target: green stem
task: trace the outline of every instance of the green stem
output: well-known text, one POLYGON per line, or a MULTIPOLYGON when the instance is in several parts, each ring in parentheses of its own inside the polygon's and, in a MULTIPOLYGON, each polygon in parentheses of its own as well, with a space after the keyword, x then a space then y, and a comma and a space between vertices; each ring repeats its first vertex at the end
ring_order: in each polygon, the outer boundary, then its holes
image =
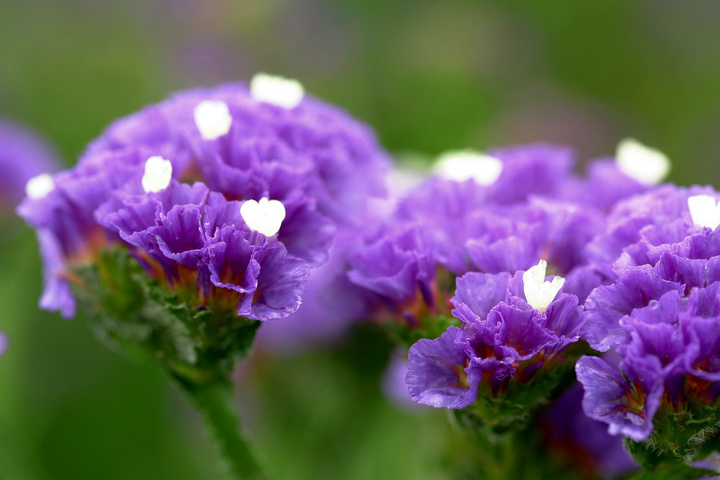
POLYGON ((190 403, 201 412, 207 431, 216 442, 220 449, 224 460, 228 463, 234 477, 238 480, 263 480, 267 479, 260 464, 255 455, 252 447, 246 438, 240 432, 240 421, 239 414, 234 404, 232 383, 222 380, 216 380, 208 383, 198 384, 190 384, 180 381, 181 387, 187 396, 190 403))

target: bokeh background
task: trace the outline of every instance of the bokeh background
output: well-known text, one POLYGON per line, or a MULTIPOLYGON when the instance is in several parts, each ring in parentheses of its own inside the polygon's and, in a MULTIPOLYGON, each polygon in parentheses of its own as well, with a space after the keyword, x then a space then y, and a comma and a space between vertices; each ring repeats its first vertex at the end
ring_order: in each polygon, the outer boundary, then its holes
MULTIPOLYGON (((546 141, 574 146, 582 160, 612 154, 619 139, 630 135, 667 153, 674 162, 670 179, 681 184, 720 182, 720 3, 713 0, 579 1, 364 0, 0 0, 0 114, 34 127, 51 142, 66 165, 72 165, 83 147, 111 121, 180 89, 250 78, 257 70, 299 78, 310 93, 340 105, 375 128, 383 144, 400 159, 427 159, 444 150, 546 141)), ((199 420, 154 365, 128 361, 99 345, 81 315, 71 322, 36 309, 42 281, 33 233, 5 208, 0 217, 0 328, 12 338, 9 350, 0 360, 0 480, 224 479, 216 452, 204 434, 199 420)), ((392 352, 374 329, 359 327, 332 343, 288 352, 262 351, 239 373, 238 397, 248 429, 281 479, 442 479, 447 445, 459 441, 446 427, 444 412, 400 408, 383 393, 382 379, 392 352)))

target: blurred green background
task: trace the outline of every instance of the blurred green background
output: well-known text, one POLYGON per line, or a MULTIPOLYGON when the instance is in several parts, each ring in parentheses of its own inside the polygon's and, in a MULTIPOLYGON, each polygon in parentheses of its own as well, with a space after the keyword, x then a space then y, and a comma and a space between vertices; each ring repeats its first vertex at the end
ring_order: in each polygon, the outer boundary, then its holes
MULTIPOLYGON (((581 2, 422 0, 122 0, 1 0, 0 5, 0 114, 33 126, 54 143, 68 166, 106 124, 178 89, 250 78, 257 70, 299 78, 311 93, 340 105, 375 127, 384 145, 393 153, 433 155, 447 149, 546 141, 574 146, 582 159, 612 154, 619 139, 630 135, 669 154, 674 163, 671 179, 679 183, 720 183, 720 28, 720 2, 667 0, 581 2)), ((32 233, 19 220, 3 215, 0 236, 0 328, 11 336, 11 347, 0 360, 0 480, 49 479, 224 479, 215 450, 203 433, 199 420, 154 365, 131 363, 100 346, 81 317, 71 322, 36 309, 41 287, 40 265, 32 233)), ((457 441, 445 427, 444 411, 398 409, 382 395, 381 378, 390 353, 382 338, 369 329, 356 329, 341 343, 291 356, 259 355, 242 373, 238 396, 248 429, 279 479, 442 479, 443 445, 457 441)))

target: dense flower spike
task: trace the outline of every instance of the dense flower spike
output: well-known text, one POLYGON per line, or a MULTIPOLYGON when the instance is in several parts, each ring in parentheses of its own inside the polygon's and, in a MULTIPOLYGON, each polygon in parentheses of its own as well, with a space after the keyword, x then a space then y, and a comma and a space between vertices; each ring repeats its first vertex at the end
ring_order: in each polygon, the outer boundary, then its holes
POLYGON ((204 417, 237 478, 265 478, 246 440, 237 431, 237 417, 232 406, 232 373, 238 362, 250 355, 261 321, 287 318, 298 311, 311 271, 327 262, 334 235, 362 226, 370 198, 385 196, 385 177, 388 161, 370 129, 333 107, 306 95, 300 82, 258 74, 249 87, 239 84, 183 92, 112 124, 99 138, 90 144, 74 169, 52 176, 37 172, 27 184, 27 197, 16 211, 37 231, 44 265, 45 286, 40 307, 60 311, 65 318, 74 316, 77 301, 89 310, 89 319, 101 339, 114 348, 156 359, 204 417))
MULTIPOLYGON (((53 176, 42 168, 25 176, 26 198, 17 211, 36 229, 44 263, 45 288, 40 306, 72 317, 76 296, 100 311, 98 323, 107 340, 144 343, 191 395, 194 387, 228 379, 237 360, 247 355, 260 321, 289 318, 298 322, 297 330, 281 325, 271 334, 285 343, 342 330, 342 323, 366 318, 383 327, 399 353, 408 352, 406 384, 410 399, 420 404, 457 410, 456 418, 482 430, 496 447, 512 432, 553 417, 547 406, 577 410, 579 389, 571 391, 572 402, 565 403, 563 390, 577 378, 583 389, 583 426, 593 433, 576 445, 595 474, 604 472, 613 458, 630 465, 619 453, 619 439, 595 430, 604 422, 610 435, 622 436, 634 457, 647 469, 672 460, 684 467, 704 458, 716 446, 720 368, 720 195, 710 187, 659 185, 671 169, 668 157, 631 139, 620 142, 615 158, 591 162, 585 175, 574 174, 574 154, 567 148, 544 145, 441 154, 431 177, 390 199, 384 198, 388 161, 371 132, 342 112, 311 97, 297 81, 259 73, 249 84, 187 91, 114 123, 88 148, 75 168, 53 176)), ((549 451, 579 435, 578 430, 548 428, 549 451)), ((405 364, 399 361, 389 384, 394 386, 405 364)))
MULTIPOLYGON (((299 83, 260 75, 253 80, 250 92, 242 85, 230 85, 178 94, 169 100, 114 123, 88 149, 76 168, 55 177, 37 176, 28 186, 28 197, 18 211, 38 230, 46 268, 46 289, 41 303, 44 308, 59 310, 66 316, 74 315, 74 301, 69 289, 69 270, 93 257, 100 249, 125 244, 152 276, 160 269, 172 284, 185 279, 183 269, 197 270, 199 293, 207 295, 211 265, 221 269, 218 243, 240 243, 239 234, 224 233, 220 242, 217 232, 208 232, 203 224, 215 214, 238 229, 255 250, 251 258, 261 257, 283 278, 305 279, 308 270, 325 262, 335 230, 362 221, 367 197, 384 193, 383 179, 388 161, 368 129, 334 108, 298 92, 299 83), (233 206, 220 205, 218 198, 206 191, 221 193, 233 206), (191 191, 181 186, 201 180, 191 191), (288 264, 298 273, 284 272, 288 264), (218 214, 214 209, 234 210, 218 214)), ((299 285, 295 283, 283 295, 255 294, 253 302, 271 298, 274 307, 259 316, 285 316, 297 309, 299 285), (280 308, 280 298, 287 298, 288 308, 280 308)), ((244 296, 254 297, 249 289, 244 296)))
MULTIPOLYGON (((407 319, 411 325, 419 326, 418 313, 448 314, 447 302, 454 292, 448 286, 453 276, 475 271, 495 274, 529 269, 542 260, 551 270, 567 279, 566 291, 583 299, 605 279, 596 267, 590 264, 586 244, 604 231, 607 203, 642 190, 642 186, 627 178, 629 187, 615 190, 612 197, 600 195, 587 196, 579 194, 596 188, 599 193, 611 181, 602 175, 585 179, 573 176, 570 171, 574 159, 569 149, 540 145, 491 151, 492 157, 467 151, 444 154, 438 162, 437 173, 442 176, 460 179, 433 178, 404 194, 393 209, 378 220, 382 227, 369 229, 350 261, 350 280, 379 296, 381 306, 390 303, 390 310, 407 319), (414 238, 423 239, 411 246, 407 241, 412 230, 414 238), (475 175, 494 175, 498 177, 478 180, 475 175)), ((623 176, 612 166, 615 177, 623 176)))

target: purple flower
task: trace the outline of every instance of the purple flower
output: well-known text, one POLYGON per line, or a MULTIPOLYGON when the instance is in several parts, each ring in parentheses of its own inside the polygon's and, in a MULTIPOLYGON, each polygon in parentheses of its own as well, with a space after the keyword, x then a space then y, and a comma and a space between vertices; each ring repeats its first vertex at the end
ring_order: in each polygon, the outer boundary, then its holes
POLYGON ((291 108, 256 99, 257 94, 250 91, 242 84, 229 84, 212 89, 199 89, 177 94, 161 104, 151 106, 138 113, 116 122, 88 148, 88 154, 143 145, 168 158, 182 159, 185 164, 182 174, 188 177, 202 175, 210 189, 218 191, 233 199, 265 197, 274 198, 299 188, 316 203, 320 213, 340 223, 355 223, 360 221, 367 196, 384 195, 384 178, 388 165, 386 156, 379 147, 371 130, 338 109, 308 96, 291 108))
POLYGON ((637 441, 645 440, 653 430, 652 418, 660 406, 660 398, 663 392, 659 366, 651 362, 626 365, 622 365, 622 374, 602 359, 595 357, 582 357, 575 366, 578 379, 584 388, 583 408, 586 415, 593 419, 609 424, 608 432, 613 435, 621 434, 637 441))
POLYGON ((585 304, 587 321, 581 334, 593 348, 603 351, 615 348, 620 358, 619 364, 611 365, 601 359, 584 357, 577 364, 578 379, 585 386, 584 409, 589 417, 608 423, 610 434, 621 434, 639 442, 647 439, 653 430, 653 420, 661 405, 667 405, 666 412, 695 411, 715 403, 719 394, 720 364, 717 351, 720 344, 720 271, 717 267, 720 263, 720 212, 716 204, 717 195, 707 187, 692 187, 687 189, 665 186, 620 202, 609 216, 608 233, 597 237, 589 247, 590 258, 614 284, 597 288, 589 296, 585 304))
MULTIPOLYGON (((539 258, 546 258, 561 274, 568 275, 572 269, 587 262, 586 244, 604 229, 604 217, 601 211, 569 201, 537 196, 527 197, 531 194, 517 193, 517 201, 506 204, 503 199, 495 199, 490 190, 501 182, 502 177, 490 187, 480 185, 471 180, 462 182, 434 179, 412 190, 399 202, 397 214, 391 221, 409 221, 424 226, 431 236, 437 262, 457 276, 472 271, 482 271, 487 273, 514 272, 532 267, 539 258)), ((523 166, 529 168, 528 176, 537 173, 523 161, 509 167, 511 174, 514 168, 520 170, 511 176, 520 175, 523 166)), ((515 152, 522 159, 533 159, 532 151, 525 156, 515 152)), ((552 162, 539 162, 549 169, 552 162)), ((562 179, 565 175, 562 169, 556 173, 562 179)), ((538 189, 537 195, 549 192, 544 189, 538 189)), ((505 185, 503 192, 512 189, 512 185, 505 185)))
POLYGON ((571 169, 575 161, 574 154, 570 148, 539 144, 491 150, 487 153, 503 162, 503 169, 498 181, 489 187, 488 197, 492 203, 509 204, 524 202, 531 196, 558 197, 562 192, 571 174, 571 169))
POLYGON ((1 332, 0 333, 0 355, 2 355, 7 349, 9 343, 7 338, 5 334, 1 332))
MULTIPOLYGON (((635 257, 634 261, 623 260, 622 264, 643 264, 643 252, 633 251, 633 245, 639 242, 651 246, 657 246, 667 243, 680 241, 689 234, 701 229, 693 224, 688 205, 688 198, 693 196, 714 193, 709 187, 692 187, 688 189, 682 189, 672 185, 666 185, 651 190, 641 195, 633 196, 619 202, 608 216, 606 231, 591 241, 587 248, 589 262, 601 267, 606 276, 611 279, 616 278, 611 267, 623 254, 627 248, 631 250, 626 253, 631 259, 635 257)), ((643 250, 653 254, 651 247, 643 250)))
POLYGON ((671 291, 681 292, 685 290, 681 284, 662 279, 651 266, 642 266, 624 271, 618 282, 612 285, 599 287, 592 292, 585 303, 586 322, 582 334, 583 338, 588 341, 593 348, 600 351, 606 351, 628 340, 627 331, 621 323, 621 319, 649 306, 653 300, 657 300, 663 295, 671 291))
MULTIPOLYGON (((464 244, 476 234, 475 224, 471 222, 469 217, 484 207, 487 194, 486 189, 478 185, 473 181, 458 182, 441 179, 433 179, 411 190, 399 203, 397 215, 399 219, 428 227, 436 253, 437 262, 455 274, 460 275, 473 269, 473 264, 464 244)), ((393 222, 399 221, 393 218, 393 222)))
POLYGON ((196 284, 202 296, 212 305, 220 305, 236 310, 238 315, 253 319, 264 320, 284 317, 297 310, 309 271, 307 263, 289 255, 283 244, 274 236, 268 237, 250 229, 241 213, 243 202, 228 201, 219 193, 209 191, 202 183, 191 186, 172 181, 166 189, 137 196, 120 196, 104 207, 115 206, 98 210, 98 221, 109 229, 115 228, 122 239, 134 248, 133 253, 152 276, 160 269, 171 284, 196 284))
POLYGON ((325 262, 336 229, 361 222, 367 197, 383 194, 387 160, 370 131, 342 112, 277 83, 276 79, 261 77, 249 91, 244 85, 226 85, 215 89, 186 92, 114 123, 89 147, 75 168, 52 178, 41 194, 25 200, 17 211, 38 231, 45 267, 46 288, 40 306, 60 311, 67 317, 74 315, 74 301, 67 281, 71 269, 90 260, 100 249, 126 246, 151 277, 165 277, 173 289, 196 283, 199 302, 215 301, 218 290, 233 290, 235 297, 224 295, 222 303, 231 302, 239 314, 259 319, 282 318, 297 310, 309 270, 325 262))
POLYGON ((134 152, 107 158, 107 164, 91 164, 58 174, 48 179, 49 183, 40 195, 29 196, 18 206, 17 213, 36 229, 44 267, 45 288, 40 303, 41 308, 60 311, 64 317, 69 318, 75 315, 75 304, 68 282, 68 266, 79 264, 91 257, 95 251, 113 240, 113 235, 95 221, 93 212, 109 200, 113 191, 136 179, 139 184, 141 176, 140 153, 134 152))
POLYGON ((397 217, 426 226, 432 235, 438 263, 456 275, 479 270, 489 273, 510 272, 528 268, 536 263, 546 238, 544 228, 546 223, 541 209, 531 206, 527 201, 533 196, 555 197, 561 192, 565 181, 570 178, 570 168, 573 162, 570 149, 541 145, 532 145, 496 150, 489 153, 502 163, 502 171, 496 181, 489 185, 480 185, 473 180, 457 181, 434 178, 408 192, 398 205, 397 217))
POLYGON ((627 338, 616 348, 621 360, 618 366, 612 366, 602 359, 583 357, 577 364, 578 379, 585 387, 584 410, 589 417, 608 423, 610 434, 622 434, 638 442, 647 439, 653 429, 653 418, 663 401, 670 406, 671 411, 714 404, 720 391, 716 383, 720 378, 720 312, 718 298, 719 282, 708 287, 694 289, 687 298, 681 297, 682 293, 675 290, 669 291, 646 307, 635 311, 620 322, 627 338))
POLYGON ((559 276, 550 282, 545 280, 545 263, 541 263, 526 272, 520 272, 513 277, 506 273, 494 275, 471 272, 458 279, 456 295, 452 300, 456 310, 451 313, 462 322, 462 329, 451 327, 437 340, 421 340, 410 348, 407 382, 411 395, 416 402, 438 407, 461 408, 473 403, 477 397, 479 383, 484 381, 495 395, 504 390, 511 379, 521 382, 527 381, 546 363, 550 363, 571 343, 577 341, 581 321, 576 296, 558 293, 563 281, 559 276))
POLYGON ((473 403, 477 396, 477 387, 481 377, 479 370, 466 365, 469 359, 465 351, 467 344, 462 335, 462 331, 456 327, 450 326, 447 331, 435 340, 422 339, 410 348, 408 360, 408 369, 406 380, 409 392, 415 402, 436 407, 455 408, 462 408, 473 403))
POLYGON ((645 192, 648 188, 636 180, 624 174, 613 159, 602 159, 592 162, 587 169, 587 176, 583 179, 572 180, 566 188, 563 198, 585 205, 591 206, 599 211, 608 212, 620 201, 626 198, 645 192))
POLYGON ((36 133, 25 127, 13 122, 0 118, 0 202, 3 212, 10 211, 22 200, 26 193, 26 185, 29 180, 36 179, 29 190, 43 188, 43 183, 47 184, 46 177, 42 174, 50 174, 56 171, 60 164, 57 155, 47 142, 36 133))
POLYGON ((413 225, 401 225, 395 228, 382 226, 373 236, 366 240, 366 247, 352 256, 350 260, 351 269, 348 273, 349 279, 356 284, 387 299, 394 304, 412 304, 419 295, 429 305, 434 304, 431 295, 432 285, 435 279, 435 267, 431 243, 425 230, 413 225))

